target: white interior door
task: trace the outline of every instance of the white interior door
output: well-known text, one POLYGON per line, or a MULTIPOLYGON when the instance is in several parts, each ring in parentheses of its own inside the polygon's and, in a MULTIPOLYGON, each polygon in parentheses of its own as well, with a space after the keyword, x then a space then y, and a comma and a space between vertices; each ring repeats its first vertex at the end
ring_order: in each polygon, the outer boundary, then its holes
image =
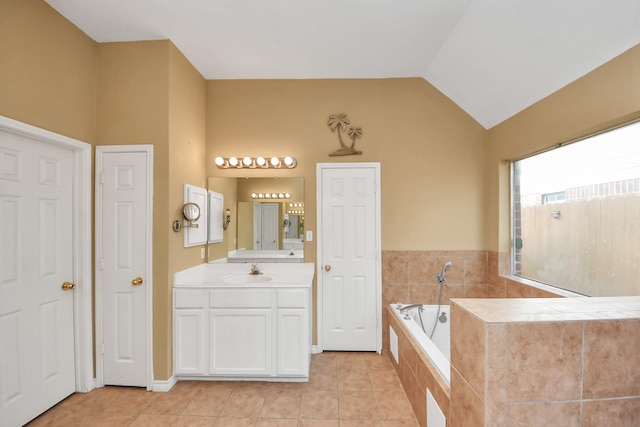
POLYGON ((74 392, 76 388, 74 332, 74 289, 62 290, 62 284, 74 280, 73 192, 74 164, 74 151, 27 137, 0 131, 0 249, 0 426, 21 426, 74 392))
POLYGON ((275 250, 279 249, 278 240, 278 227, 279 223, 278 218, 278 203, 262 203, 261 228, 261 238, 262 244, 261 249, 266 250, 275 250))
POLYGON ((101 340, 98 348, 101 353, 103 385, 150 386, 150 344, 151 248, 150 242, 151 228, 151 184, 149 174, 152 163, 150 148, 136 150, 136 146, 127 147, 97 147, 96 169, 99 181, 96 202, 99 207, 96 212, 97 246, 97 291, 101 297, 101 340))
POLYGON ((278 216, 278 203, 265 203, 255 202, 254 205, 254 250, 275 250, 279 249, 278 238, 278 229, 279 225, 278 216))
POLYGON ((318 164, 319 222, 319 283, 321 344, 323 350, 381 351, 381 321, 380 233, 379 164, 318 164))

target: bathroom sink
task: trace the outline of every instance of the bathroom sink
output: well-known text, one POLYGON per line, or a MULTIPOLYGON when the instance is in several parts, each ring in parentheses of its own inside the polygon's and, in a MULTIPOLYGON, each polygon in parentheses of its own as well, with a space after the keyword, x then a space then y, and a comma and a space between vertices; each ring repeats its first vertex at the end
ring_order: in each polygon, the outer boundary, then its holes
POLYGON ((247 273, 243 274, 238 274, 226 276, 223 280, 228 283, 237 284, 242 284, 261 283, 268 282, 272 280, 272 276, 262 274, 260 275, 253 275, 247 273))

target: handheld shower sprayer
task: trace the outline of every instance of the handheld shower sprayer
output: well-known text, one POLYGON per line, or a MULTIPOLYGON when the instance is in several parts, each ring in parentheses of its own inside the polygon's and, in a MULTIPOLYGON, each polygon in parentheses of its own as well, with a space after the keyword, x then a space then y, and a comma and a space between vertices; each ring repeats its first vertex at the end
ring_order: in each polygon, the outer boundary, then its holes
POLYGON ((447 261, 449 262, 444 263, 442 267, 442 271, 438 273, 437 274, 437 278, 438 284, 444 284, 446 277, 446 270, 452 267, 452 265, 453 265, 451 261, 447 261))

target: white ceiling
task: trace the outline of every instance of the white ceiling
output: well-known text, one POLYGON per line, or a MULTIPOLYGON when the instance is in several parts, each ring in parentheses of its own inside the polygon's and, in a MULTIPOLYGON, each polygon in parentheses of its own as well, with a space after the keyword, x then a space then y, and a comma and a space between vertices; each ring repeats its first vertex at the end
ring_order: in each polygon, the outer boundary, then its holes
POLYGON ((456 103, 486 128, 490 128, 594 69, 640 42, 640 0, 227 0, 45 0, 97 42, 170 39, 206 79, 302 79, 423 77, 456 103))

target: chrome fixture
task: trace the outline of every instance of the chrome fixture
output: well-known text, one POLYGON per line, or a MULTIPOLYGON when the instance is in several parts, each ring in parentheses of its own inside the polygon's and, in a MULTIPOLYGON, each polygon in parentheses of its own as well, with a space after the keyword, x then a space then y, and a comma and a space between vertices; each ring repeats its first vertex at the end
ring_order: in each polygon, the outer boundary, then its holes
POLYGON ((292 197, 290 193, 277 193, 273 192, 259 193, 255 193, 255 192, 251 194, 251 198, 254 199, 289 199, 292 197))
POLYGON ((450 261, 445 263, 444 263, 442 267, 442 271, 437 273, 437 280, 438 284, 444 284, 446 277, 446 270, 452 267, 452 262, 450 261))
POLYGON ((182 212, 185 222, 184 227, 198 228, 200 226, 196 222, 200 217, 200 210, 199 206, 195 203, 188 202, 184 204, 182 208, 182 212))
POLYGON ((420 321, 422 322, 421 314, 424 310, 424 308, 422 304, 411 304, 400 309, 400 314, 404 313, 404 320, 410 320, 412 319, 409 313, 410 310, 417 308, 418 313, 420 317, 420 321))
POLYGON ((251 264, 253 265, 252 266, 249 274, 252 275, 258 275, 263 274, 259 269, 256 262, 255 262, 251 264))
POLYGON ((226 209, 225 212, 225 219, 223 222, 223 229, 226 231, 231 221, 231 214, 230 209, 226 209))
POLYGON ((275 157, 267 158, 259 156, 260 157, 252 157, 246 156, 241 158, 239 157, 232 157, 224 158, 219 156, 215 158, 215 163, 218 168, 226 169, 233 168, 239 168, 237 169, 248 168, 253 169, 260 168, 264 169, 271 168, 286 168, 291 169, 297 167, 297 162, 295 158, 289 156, 283 157, 275 157))
POLYGON ((441 313, 438 319, 440 323, 446 323, 448 319, 447 320, 447 316, 446 312, 441 312, 441 313))

